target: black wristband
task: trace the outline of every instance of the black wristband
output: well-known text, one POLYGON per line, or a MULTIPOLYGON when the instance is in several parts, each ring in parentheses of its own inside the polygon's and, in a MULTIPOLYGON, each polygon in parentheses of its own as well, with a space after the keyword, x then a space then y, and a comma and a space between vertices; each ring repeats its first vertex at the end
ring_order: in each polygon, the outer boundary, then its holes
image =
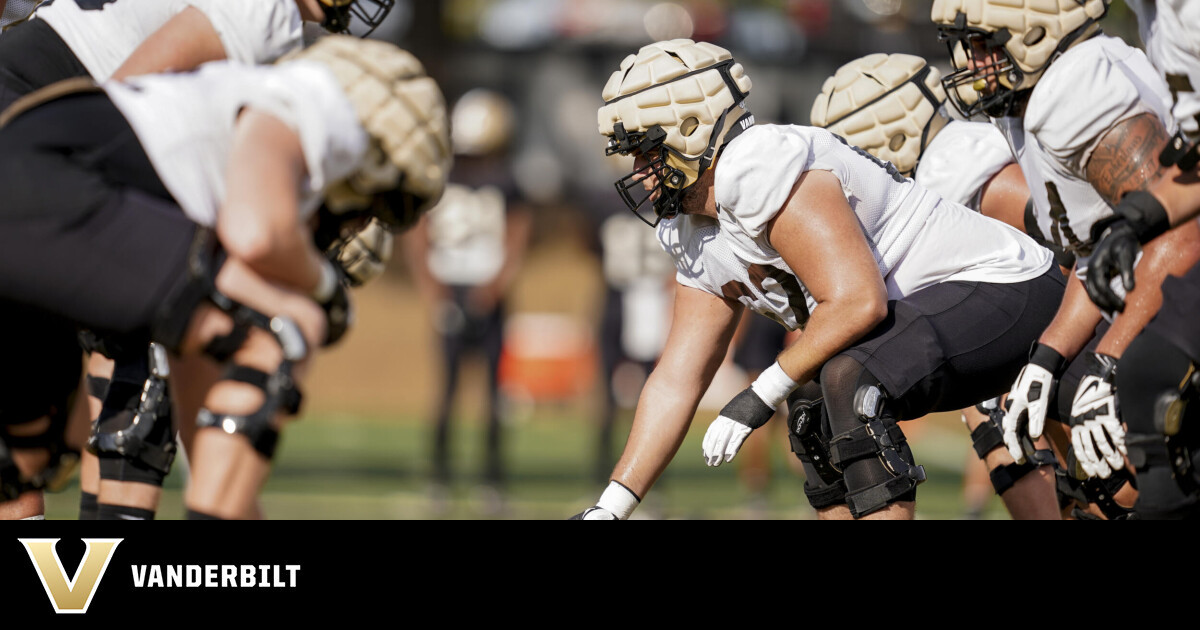
POLYGON ((728 403, 721 411, 722 416, 743 424, 753 429, 759 429, 768 422, 776 411, 765 403, 752 388, 747 388, 728 403))
POLYGON ((1147 191, 1133 191, 1124 196, 1115 211, 1129 222, 1140 243, 1145 244, 1169 230, 1171 226, 1168 214, 1165 209, 1156 197, 1147 191))
POLYGON ((1036 342, 1031 347, 1029 358, 1029 363, 1043 368, 1050 372, 1056 379, 1060 377, 1065 369, 1068 361, 1058 352, 1052 347, 1036 342))

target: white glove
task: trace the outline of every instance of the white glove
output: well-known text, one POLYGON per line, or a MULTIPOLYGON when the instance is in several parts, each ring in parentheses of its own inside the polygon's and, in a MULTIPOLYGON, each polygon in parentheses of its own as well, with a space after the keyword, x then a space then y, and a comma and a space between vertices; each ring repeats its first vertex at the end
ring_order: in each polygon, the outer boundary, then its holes
POLYGON ((725 406, 706 432, 702 446, 703 455, 708 466, 714 467, 733 459, 750 433, 768 422, 778 407, 798 384, 786 375, 777 362, 761 373, 750 387, 739 394, 725 406))
MULTIPOLYGON (((711 467, 718 466, 723 462, 729 462, 735 457, 745 440, 754 429, 738 420, 731 419, 721 414, 709 427, 703 439, 703 452, 707 465, 711 467)), ((767 419, 775 412, 771 409, 767 419)))
POLYGON ((1112 384, 1117 359, 1096 353, 1093 357, 1093 365, 1081 380, 1071 408, 1072 444, 1076 458, 1087 477, 1109 478, 1113 471, 1124 468, 1124 457, 1127 453, 1124 429, 1119 418, 1115 391, 1112 384))
POLYGON ((613 521, 620 520, 612 513, 602 508, 593 506, 572 517, 568 520, 606 520, 613 521))
POLYGON ((1047 412, 1053 399, 1057 372, 1065 365, 1065 358, 1051 347, 1035 343, 1031 352, 1030 361, 1019 374, 1011 389, 1008 399, 1008 406, 1002 424, 1004 442, 1016 463, 1022 463, 1026 460, 1021 438, 1026 434, 1034 441, 1043 434, 1047 412))

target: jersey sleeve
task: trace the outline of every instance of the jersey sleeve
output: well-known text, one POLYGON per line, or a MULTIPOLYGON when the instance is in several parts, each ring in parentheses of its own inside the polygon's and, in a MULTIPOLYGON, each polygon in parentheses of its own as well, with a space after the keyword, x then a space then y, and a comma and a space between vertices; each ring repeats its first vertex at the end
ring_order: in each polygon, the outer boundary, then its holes
POLYGON ((193 6, 203 12, 212 24, 224 46, 229 60, 250 64, 263 64, 270 63, 287 53, 299 48, 302 43, 302 21, 295 0, 186 0, 188 5, 193 6))
MULTIPOLYGON (((1152 72, 1146 77, 1131 76, 1127 66, 1099 41, 1091 41, 1059 59, 1040 81, 1030 101, 1025 117, 1025 125, 1052 156, 1066 166, 1078 177, 1086 179, 1086 166, 1095 148, 1108 132, 1119 123, 1142 114, 1157 114, 1155 109, 1146 99, 1156 97, 1149 82, 1159 80, 1152 72)), ((1119 51, 1131 55, 1141 55, 1140 50, 1119 51)))
POLYGON ((972 122, 953 121, 940 132, 926 149, 917 168, 914 179, 923 186, 938 193, 944 198, 978 211, 980 193, 987 183, 1015 159, 1003 135, 992 124, 972 122))
POLYGON ((362 128, 352 105, 346 97, 336 79, 325 67, 315 62, 296 61, 271 68, 269 72, 263 72, 263 88, 246 97, 245 106, 270 114, 286 124, 298 133, 309 174, 308 193, 319 194, 332 184, 344 179, 358 169, 368 148, 369 138, 362 128))
POLYGON ((762 236, 770 222, 779 214, 790 195, 796 182, 812 163, 812 151, 806 137, 792 128, 779 126, 760 126, 750 128, 728 146, 717 163, 715 182, 716 201, 721 210, 729 215, 722 220, 730 219, 753 240, 762 236))

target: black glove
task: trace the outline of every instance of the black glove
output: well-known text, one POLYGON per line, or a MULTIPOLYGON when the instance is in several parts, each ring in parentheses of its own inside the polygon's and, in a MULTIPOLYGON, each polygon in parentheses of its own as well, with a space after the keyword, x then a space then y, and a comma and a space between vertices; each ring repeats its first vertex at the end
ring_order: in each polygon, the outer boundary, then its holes
POLYGON ((1107 224, 1095 246, 1088 268, 1085 286, 1092 301, 1105 312, 1123 312, 1125 305, 1124 295, 1119 295, 1112 287, 1112 280, 1119 275, 1126 295, 1134 290, 1136 285, 1134 269, 1141 247, 1133 228, 1126 219, 1120 218, 1107 224))

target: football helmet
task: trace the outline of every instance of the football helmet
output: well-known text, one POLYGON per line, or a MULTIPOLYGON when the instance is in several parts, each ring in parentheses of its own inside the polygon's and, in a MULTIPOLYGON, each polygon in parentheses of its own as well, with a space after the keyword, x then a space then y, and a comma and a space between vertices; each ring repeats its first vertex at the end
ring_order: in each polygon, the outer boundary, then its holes
POLYGON ((889 55, 880 53, 862 57, 845 65, 824 82, 821 93, 814 102, 811 113, 811 125, 828 129, 875 156, 891 163, 905 176, 912 177, 925 149, 937 134, 949 121, 943 108, 946 97, 939 71, 920 57, 902 54, 889 55))
POLYGON ((628 56, 609 80, 603 91, 604 104, 598 112, 599 132, 609 140, 607 154, 640 155, 648 164, 617 181, 616 187, 623 200, 638 217, 653 227, 662 219, 677 216, 682 206, 683 192, 694 184, 710 166, 735 129, 739 133, 754 122, 744 103, 752 84, 741 65, 736 63, 728 51, 712 44, 680 39, 646 45, 635 55, 628 56), (642 180, 649 176, 655 177, 656 185, 642 197, 635 197, 633 191, 643 188, 642 180))
POLYGON ((331 34, 288 58, 316 61, 328 67, 341 85, 371 141, 367 153, 359 170, 326 190, 326 205, 334 213, 360 212, 376 217, 397 232, 410 227, 439 200, 444 190, 452 160, 446 106, 439 87, 413 55, 389 43, 331 34))
POLYGON ((360 37, 365 37, 375 30, 384 20, 395 4, 395 0, 318 0, 325 15, 321 25, 330 32, 350 34, 360 37))
POLYGON ((1106 15, 1112 0, 934 0, 931 19, 939 25, 940 37, 948 45, 955 71, 944 79, 944 87, 954 105, 966 118, 982 112, 993 117, 1010 116, 1019 93, 1033 88, 1051 63, 1070 48, 1099 32, 1098 21, 1106 15))
POLYGON ((512 137, 515 120, 513 108, 508 99, 496 92, 480 88, 465 93, 456 103, 451 113, 451 139, 455 154, 469 156, 484 156, 499 152, 505 149, 512 137))

